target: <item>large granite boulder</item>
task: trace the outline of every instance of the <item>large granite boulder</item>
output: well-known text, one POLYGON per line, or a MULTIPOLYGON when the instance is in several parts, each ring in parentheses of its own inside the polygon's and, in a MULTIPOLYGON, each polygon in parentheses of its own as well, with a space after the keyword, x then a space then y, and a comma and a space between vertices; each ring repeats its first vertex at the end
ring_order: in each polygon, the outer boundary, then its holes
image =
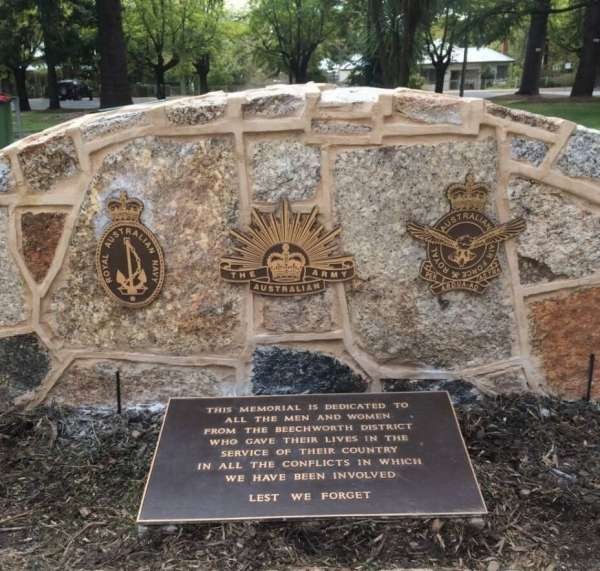
MULTIPOLYGON (((479 100, 404 89, 346 87, 314 84, 277 86, 229 94, 222 92, 90 114, 15 143, 0 152, 0 350, 4 357, 2 399, 11 405, 54 401, 69 405, 113 406, 115 372, 120 370, 127 404, 157 405, 173 395, 280 394, 440 387, 467 401, 479 395, 537 390, 576 399, 583 394, 588 356, 597 349, 595 311, 600 280, 600 170, 600 133, 554 118, 544 117, 479 100), (356 273, 348 283, 326 283, 323 291, 304 296, 266 297, 252 294, 247 284, 222 281, 219 260, 240 246, 228 234, 232 228, 248 231, 252 207, 277 218, 283 198, 294 212, 308 214, 316 205, 324 233, 339 225, 340 233, 326 255, 353 255, 356 273), (451 209, 444 192, 450 183, 463 183, 468 173, 490 189, 482 211, 495 225, 523 216, 527 228, 517 237, 498 244, 498 272, 481 293, 454 290, 436 296, 419 273, 429 248, 406 231, 409 221, 430 226, 451 209), (165 254, 165 283, 157 299, 143 308, 124 307, 108 296, 98 280, 95 263, 97 244, 108 223, 107 205, 123 191, 144 203, 141 221, 157 238, 165 254)), ((285 236, 269 236, 271 243, 285 242, 285 236)))

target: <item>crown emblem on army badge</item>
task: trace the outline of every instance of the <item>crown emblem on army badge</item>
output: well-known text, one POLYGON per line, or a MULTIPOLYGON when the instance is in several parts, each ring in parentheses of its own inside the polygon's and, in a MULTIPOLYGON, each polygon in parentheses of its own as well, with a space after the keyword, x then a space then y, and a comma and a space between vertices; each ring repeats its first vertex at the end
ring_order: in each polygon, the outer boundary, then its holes
POLYGON ((291 213, 288 201, 283 201, 278 214, 261 212, 254 208, 251 215, 251 222, 247 232, 229 230, 236 243, 233 256, 221 258, 220 273, 223 280, 234 283, 249 283, 252 293, 269 296, 288 296, 314 294, 324 290, 326 282, 343 282, 353 278, 355 271, 353 256, 336 256, 337 245, 336 240, 341 231, 339 227, 327 232, 317 220, 318 210, 316 206, 308 213, 291 213))
POLYGON ((121 192, 119 198, 110 200, 107 205, 108 213, 112 220, 111 224, 106 228, 97 246, 96 257, 97 272, 101 284, 109 296, 123 305, 133 308, 141 308, 153 302, 159 294, 164 282, 165 274, 165 265, 162 249, 155 235, 141 223, 140 219, 144 206, 140 200, 128 197, 127 192, 121 192))
POLYGON ((500 243, 516 236, 525 229, 525 220, 518 218, 498 226, 483 213, 489 189, 483 184, 476 183, 472 174, 467 174, 464 184, 457 183, 449 185, 446 190, 446 195, 451 207, 450 211, 439 219, 432 227, 412 222, 408 222, 407 229, 410 235, 427 243, 427 258, 421 265, 420 274, 423 279, 431 283, 430 290, 437 295, 453 290, 465 290, 483 294, 492 279, 500 275, 501 270, 497 255, 500 243))

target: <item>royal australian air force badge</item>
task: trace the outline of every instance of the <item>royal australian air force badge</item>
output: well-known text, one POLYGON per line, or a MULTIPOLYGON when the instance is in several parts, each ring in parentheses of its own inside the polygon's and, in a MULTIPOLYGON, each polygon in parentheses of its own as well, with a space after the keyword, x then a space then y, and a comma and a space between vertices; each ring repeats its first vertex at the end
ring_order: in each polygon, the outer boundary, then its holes
POLYGON ((460 183, 451 184, 446 190, 446 195, 451 207, 450 211, 439 219, 432 227, 413 222, 408 222, 407 229, 411 236, 426 243, 427 247, 427 258, 421 265, 420 274, 423 279, 429 282, 432 293, 438 295, 453 290, 465 290, 482 294, 491 281, 502 273, 497 256, 500 243, 516 236, 525 229, 525 222, 521 217, 497 226, 484 212, 489 189, 483 184, 476 182, 472 174, 467 174, 464 184, 460 183))
POLYGON ((153 302, 160 293, 165 277, 165 265, 162 249, 155 235, 141 223, 141 216, 144 206, 140 200, 128 197, 127 192, 121 192, 118 199, 109 200, 107 206, 108 213, 113 222, 105 229, 97 246, 96 257, 97 272, 100 283, 108 295, 122 305, 133 308, 142 308, 153 302))

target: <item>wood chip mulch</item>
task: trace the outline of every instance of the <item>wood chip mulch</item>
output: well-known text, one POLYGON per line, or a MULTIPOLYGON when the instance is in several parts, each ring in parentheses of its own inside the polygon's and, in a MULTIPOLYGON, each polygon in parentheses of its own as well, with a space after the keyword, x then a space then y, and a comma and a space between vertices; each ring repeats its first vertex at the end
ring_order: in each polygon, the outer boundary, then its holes
POLYGON ((332 569, 448 568, 493 571, 530 569, 548 571, 600 571, 600 407, 596 404, 520 396, 490 399, 458 408, 462 429, 491 515, 479 520, 408 519, 320 520, 300 522, 253 522, 184 526, 171 535, 156 532, 138 537, 135 517, 163 413, 131 411, 121 416, 42 407, 31 413, 5 413, 0 416, 0 570, 22 570, 228 570, 243 571, 313 567, 332 569))

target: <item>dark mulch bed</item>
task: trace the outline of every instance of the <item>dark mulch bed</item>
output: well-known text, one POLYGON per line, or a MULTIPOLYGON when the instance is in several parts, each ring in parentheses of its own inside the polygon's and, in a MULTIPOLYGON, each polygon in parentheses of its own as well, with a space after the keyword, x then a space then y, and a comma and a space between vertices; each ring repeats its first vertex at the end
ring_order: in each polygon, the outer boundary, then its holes
POLYGON ((129 412, 121 417, 77 412, 63 409, 39 409, 30 414, 3 414, 0 418, 0 570, 84 569, 89 570, 211 569, 234 570, 280 569, 292 566, 319 566, 371 570, 396 566, 481 569, 600 570, 600 410, 598 405, 522 397, 490 399, 458 409, 462 427, 490 513, 483 523, 475 521, 398 519, 390 520, 337 520, 279 523, 212 524, 185 527, 172 536, 154 535, 138 538, 134 520, 162 415, 149 412, 129 412))

